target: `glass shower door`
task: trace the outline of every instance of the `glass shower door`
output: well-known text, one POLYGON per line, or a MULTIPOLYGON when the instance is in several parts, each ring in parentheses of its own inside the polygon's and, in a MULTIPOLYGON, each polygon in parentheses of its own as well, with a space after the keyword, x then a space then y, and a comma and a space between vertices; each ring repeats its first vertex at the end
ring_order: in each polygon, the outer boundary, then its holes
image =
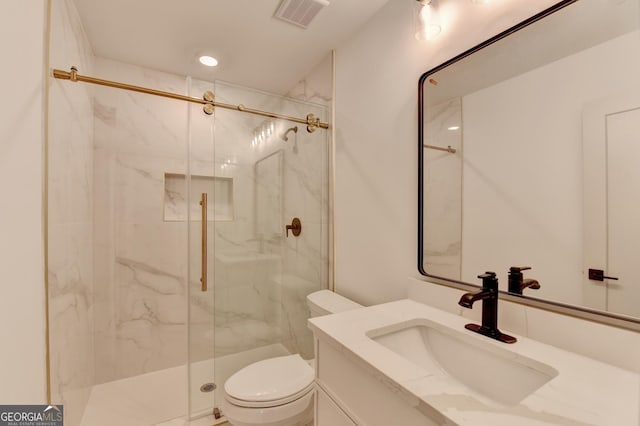
MULTIPOLYGON (((49 130, 48 184, 49 188, 48 219, 49 283, 52 401, 65 405, 65 424, 72 426, 115 424, 122 426, 153 425, 185 416, 187 403, 186 386, 188 284, 189 264, 189 193, 191 170, 200 166, 199 160, 214 157, 209 118, 190 130, 187 125, 188 106, 185 102, 101 86, 85 86, 55 81, 50 100, 51 124, 49 130), (199 142, 190 148, 187 136, 190 131, 199 142)), ((184 92, 184 78, 100 59, 95 64, 96 74, 109 80, 120 81, 165 91, 184 92)), ((201 321, 208 326, 202 334, 213 330, 213 320, 210 314, 201 321)))
MULTIPOLYGON (((217 107, 213 116, 204 115, 200 106, 190 106, 189 125, 189 180, 189 413, 192 418, 210 414, 222 404, 224 383, 235 372, 251 363, 273 357, 297 353, 308 359, 313 356, 312 336, 305 323, 309 315, 306 300, 307 294, 329 286, 328 262, 329 240, 328 203, 329 150, 327 131, 307 132, 305 126, 217 107), (287 227, 295 218, 301 223, 300 234, 287 227), (200 279, 207 275, 206 288, 200 279), (206 193, 207 202, 201 204, 206 193)), ((191 84, 190 96, 200 97, 204 91, 214 89, 216 101, 231 104, 242 104, 261 110, 302 117, 311 112, 326 122, 328 108, 220 82, 213 84, 193 80, 191 84)))
MULTIPOLYGON (((215 245, 213 234, 215 220, 228 216, 230 189, 227 180, 216 175, 214 161, 214 135, 215 113, 211 115, 204 113, 202 105, 193 104, 189 106, 188 123, 188 167, 187 180, 189 236, 188 307, 189 324, 188 331, 188 364, 189 414, 191 418, 211 414, 211 409, 216 405, 215 394, 216 383, 214 375, 214 342, 215 338, 214 319, 215 294, 213 286, 214 278, 213 256, 215 245)), ((189 79, 189 96, 201 98, 205 92, 213 90, 213 83, 189 79)))
MULTIPOLYGON (((235 372, 251 363, 273 357, 297 353, 308 359, 313 356, 312 336, 307 327, 308 310, 305 295, 328 286, 328 165, 329 153, 327 132, 322 130, 308 134, 304 125, 226 110, 216 110, 215 173, 219 179, 225 179, 227 196, 216 199, 227 203, 226 215, 217 216, 214 222, 214 253, 210 254, 213 264, 214 314, 214 371, 217 385, 216 406, 222 400, 224 382, 235 372), (290 227, 295 217, 301 222, 301 232, 296 236, 290 227)), ((216 81, 215 86, 216 101, 234 104, 244 104, 260 110, 301 117, 310 112, 326 121, 327 111, 324 107, 216 81)))

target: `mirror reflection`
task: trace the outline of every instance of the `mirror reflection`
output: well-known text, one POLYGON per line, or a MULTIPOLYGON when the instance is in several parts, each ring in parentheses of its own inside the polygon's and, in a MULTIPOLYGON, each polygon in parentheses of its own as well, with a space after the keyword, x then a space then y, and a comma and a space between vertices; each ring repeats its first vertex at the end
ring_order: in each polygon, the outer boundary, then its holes
POLYGON ((477 276, 486 271, 496 271, 503 291, 521 292, 527 296, 640 318, 640 289, 635 268, 640 250, 640 146, 640 0, 580 0, 561 7, 545 17, 445 67, 440 67, 423 75, 422 92, 422 225, 419 250, 424 274, 478 285, 477 276))

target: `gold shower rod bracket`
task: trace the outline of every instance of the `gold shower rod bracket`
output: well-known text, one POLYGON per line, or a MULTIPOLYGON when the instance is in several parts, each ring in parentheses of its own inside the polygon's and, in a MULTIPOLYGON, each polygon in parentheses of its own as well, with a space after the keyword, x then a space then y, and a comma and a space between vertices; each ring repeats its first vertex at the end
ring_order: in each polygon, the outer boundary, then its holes
POLYGON ((309 133, 313 133, 318 127, 321 127, 321 124, 320 119, 315 117, 313 113, 309 113, 306 117, 307 123, 307 130, 309 133))
POLYGON ((241 104, 237 105, 216 102, 213 92, 209 91, 205 92, 202 99, 192 97, 123 83, 95 78, 78 74, 78 67, 72 66, 69 72, 57 69, 53 69, 53 77, 58 79, 69 80, 75 82, 84 82, 127 90, 195 103, 202 104, 204 113, 208 115, 212 115, 216 107, 224 108, 277 119, 281 119, 306 125, 309 133, 314 132, 317 128, 325 129, 329 129, 329 123, 322 122, 311 113, 307 114, 306 119, 249 108, 241 104))
POLYGON ((205 104, 203 107, 203 112, 208 115, 212 115, 214 112, 214 107, 213 102, 214 104, 215 97, 214 93, 211 91, 206 91, 203 95, 203 100, 210 102, 210 103, 205 104))

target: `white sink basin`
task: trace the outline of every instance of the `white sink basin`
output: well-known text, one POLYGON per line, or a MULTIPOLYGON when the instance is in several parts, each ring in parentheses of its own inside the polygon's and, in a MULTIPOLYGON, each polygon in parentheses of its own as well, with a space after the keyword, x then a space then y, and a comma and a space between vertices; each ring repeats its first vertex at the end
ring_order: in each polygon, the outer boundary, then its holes
POLYGON ((442 376, 466 387, 478 394, 501 404, 514 406, 559 374, 557 370, 547 365, 508 349, 510 345, 495 341, 483 336, 472 336, 468 334, 425 319, 417 319, 392 325, 367 332, 368 337, 433 374, 442 376))

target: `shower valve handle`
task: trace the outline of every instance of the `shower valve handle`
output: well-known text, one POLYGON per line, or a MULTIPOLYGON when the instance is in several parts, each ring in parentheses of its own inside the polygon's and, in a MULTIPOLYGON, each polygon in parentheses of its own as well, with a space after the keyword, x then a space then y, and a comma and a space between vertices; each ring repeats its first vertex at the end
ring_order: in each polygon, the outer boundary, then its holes
POLYGON ((289 234, 289 230, 291 230, 293 235, 297 237, 300 235, 302 227, 300 219, 296 217, 294 217, 292 221, 291 225, 286 225, 286 235, 288 238, 289 234))

